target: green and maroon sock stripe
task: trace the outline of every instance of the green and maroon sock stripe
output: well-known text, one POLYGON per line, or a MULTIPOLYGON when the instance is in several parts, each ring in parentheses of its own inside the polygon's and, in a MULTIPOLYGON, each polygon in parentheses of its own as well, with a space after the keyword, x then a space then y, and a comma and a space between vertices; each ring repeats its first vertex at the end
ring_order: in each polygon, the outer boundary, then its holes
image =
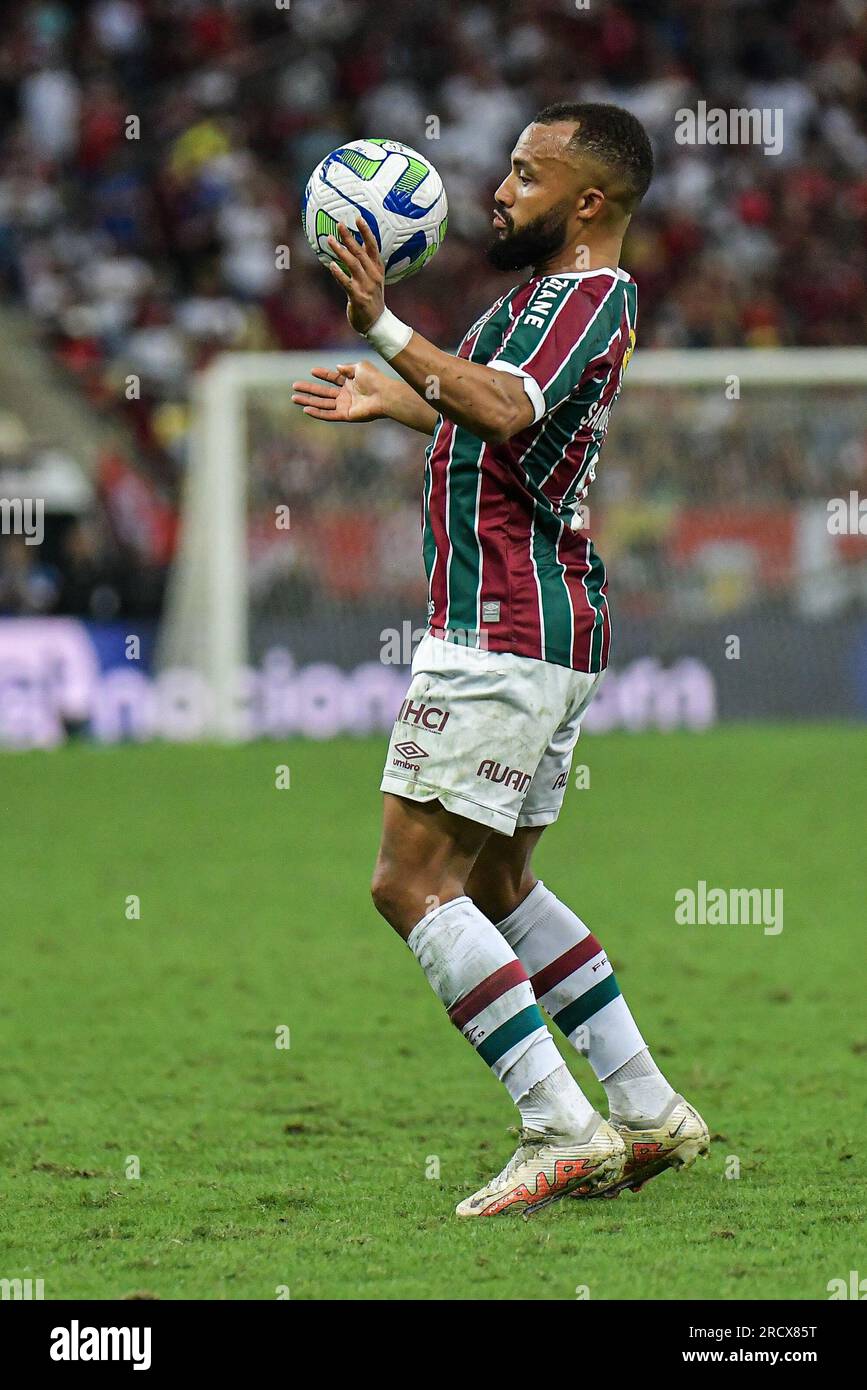
POLYGON ((467 1038, 486 1063, 492 1067, 514 1047, 535 1032, 545 1029, 544 1019, 534 998, 526 972, 518 959, 502 966, 472 989, 448 1010, 450 1019, 467 1038))
POLYGON ((601 955, 604 949, 592 933, 586 936, 579 942, 533 975, 530 980, 536 998, 540 999, 571 974, 597 955, 601 955))
POLYGON ((546 1026, 538 1005, 532 1003, 507 1020, 476 1046, 476 1051, 490 1067, 513 1047, 531 1034, 546 1026))
POLYGON ((611 974, 569 1004, 553 1016, 553 1020, 565 1035, 569 1036, 581 1025, 585 1023, 607 1005, 620 996, 620 990, 615 975, 611 974))
POLYGON ((502 966, 472 989, 452 1006, 448 1011, 450 1019, 461 1032, 468 1022, 507 992, 528 979, 520 960, 516 959, 502 966))

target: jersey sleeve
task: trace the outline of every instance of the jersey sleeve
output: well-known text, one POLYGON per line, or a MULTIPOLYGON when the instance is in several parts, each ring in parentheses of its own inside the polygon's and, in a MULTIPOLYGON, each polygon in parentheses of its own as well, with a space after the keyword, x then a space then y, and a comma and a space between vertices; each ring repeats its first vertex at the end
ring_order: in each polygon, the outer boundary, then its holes
POLYGON ((599 277, 587 282, 546 277, 540 284, 513 324, 502 345, 487 365, 520 377, 534 410, 534 421, 538 421, 566 400, 579 383, 589 362, 604 351, 620 320, 623 301, 622 284, 619 278, 599 277))

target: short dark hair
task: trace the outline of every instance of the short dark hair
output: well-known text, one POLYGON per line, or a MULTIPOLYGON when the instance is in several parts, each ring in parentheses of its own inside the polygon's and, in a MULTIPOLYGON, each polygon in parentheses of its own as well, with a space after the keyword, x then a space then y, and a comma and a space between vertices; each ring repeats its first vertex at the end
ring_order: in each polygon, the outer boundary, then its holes
POLYGON ((573 121, 578 125, 569 143, 572 148, 586 152, 614 170, 622 177, 626 186, 627 211, 631 211, 645 195, 653 174, 653 153, 647 133, 639 120, 624 108, 605 103, 563 103, 548 105, 535 116, 534 123, 545 124, 573 121))

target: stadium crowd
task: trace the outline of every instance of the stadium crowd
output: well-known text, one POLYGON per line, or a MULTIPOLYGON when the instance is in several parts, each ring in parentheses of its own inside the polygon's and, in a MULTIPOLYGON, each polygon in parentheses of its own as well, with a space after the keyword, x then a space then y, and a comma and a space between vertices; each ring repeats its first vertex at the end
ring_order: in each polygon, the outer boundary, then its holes
MULTIPOLYGON (((101 519, 116 563, 119 515, 140 511, 142 532, 158 538, 136 563, 162 568, 188 451, 190 378, 219 350, 352 347, 340 294, 314 261, 298 224, 301 193, 314 164, 343 140, 376 133, 402 139, 428 153, 444 176, 450 200, 450 231, 435 268, 392 290, 389 303, 420 330, 444 346, 455 346, 472 317, 502 291, 502 280, 483 265, 492 199, 516 134, 541 106, 559 99, 609 100, 629 106, 644 122, 653 140, 658 172, 625 248, 624 263, 640 282, 640 346, 695 347, 861 344, 867 329, 867 0, 526 0, 408 0, 388 10, 375 0, 25 0, 4 16, 0 41, 0 288, 38 322, 44 343, 95 410, 123 422, 126 454, 104 460, 101 519), (713 107, 782 111, 784 137, 778 154, 754 144, 690 145, 676 142, 676 113, 703 101, 713 107), (289 268, 277 268, 279 246, 289 247, 289 268)), ((713 459, 708 495, 751 485, 748 468, 723 476, 730 461, 721 450, 713 459)), ((811 495, 816 482, 795 453, 785 466, 781 498, 811 495)), ((333 490, 358 490, 354 461, 338 450, 333 490)), ((292 504, 316 506, 317 477, 307 469, 292 504)), ((371 456, 363 473, 373 500, 389 463, 371 456)))

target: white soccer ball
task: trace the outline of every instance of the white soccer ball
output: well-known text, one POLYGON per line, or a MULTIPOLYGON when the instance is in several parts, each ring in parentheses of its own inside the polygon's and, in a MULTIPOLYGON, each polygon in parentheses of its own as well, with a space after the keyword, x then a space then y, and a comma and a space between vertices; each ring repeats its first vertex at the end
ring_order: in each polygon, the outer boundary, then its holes
POLYGON ((396 141, 381 139, 361 139, 335 149, 313 171, 304 194, 301 217, 308 241, 324 266, 336 259, 325 243, 328 235, 337 236, 337 223, 344 222, 357 237, 356 220, 360 213, 374 232, 385 267, 386 283, 393 283, 418 272, 437 251, 446 233, 448 206, 442 180, 430 161, 413 149, 396 141))

